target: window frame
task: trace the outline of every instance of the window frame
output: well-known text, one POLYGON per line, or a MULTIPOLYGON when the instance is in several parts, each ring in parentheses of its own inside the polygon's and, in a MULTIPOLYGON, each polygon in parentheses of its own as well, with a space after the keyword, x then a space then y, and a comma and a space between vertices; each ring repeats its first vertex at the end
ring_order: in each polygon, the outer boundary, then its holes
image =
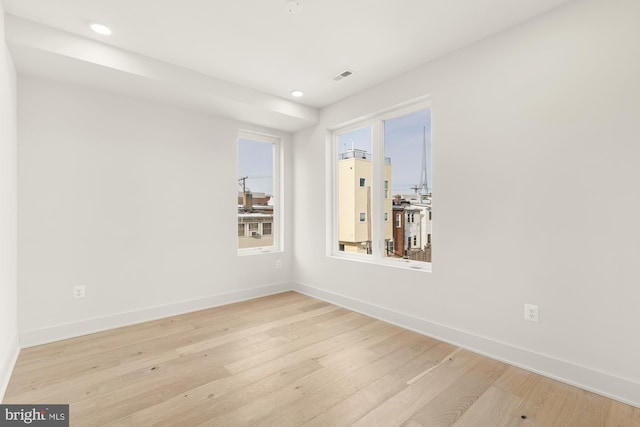
MULTIPOLYGON (((417 261, 401 258, 386 257, 387 244, 384 238, 384 214, 383 204, 385 199, 384 176, 384 122, 426 109, 430 109, 433 115, 431 101, 427 98, 422 98, 397 107, 331 127, 327 129, 327 193, 327 216, 329 220, 327 226, 326 252, 328 257, 357 261, 427 272, 432 272, 432 262, 417 261), (370 185, 374 196, 372 203, 372 215, 368 220, 371 224, 372 254, 362 254, 340 251, 338 239, 338 166, 339 148, 338 141, 339 135, 360 129, 371 126, 372 140, 372 177, 370 185)), ((431 235, 434 232, 432 223, 431 235)))
MULTIPOLYGON (((273 238, 273 244, 269 246, 261 246, 249 248, 240 248, 236 241, 236 250, 238 256, 265 254, 283 251, 284 234, 282 225, 283 221, 284 208, 283 197, 284 192, 283 185, 283 137, 276 135, 249 130, 239 129, 236 136, 236 176, 238 176, 239 159, 237 153, 237 146, 240 139, 244 139, 258 142, 271 143, 273 148, 273 192, 272 196, 274 200, 273 207, 273 213, 271 231, 273 238)), ((262 235, 262 222, 258 222, 258 232, 262 235)), ((249 234, 250 232, 248 225, 244 228, 249 234)))

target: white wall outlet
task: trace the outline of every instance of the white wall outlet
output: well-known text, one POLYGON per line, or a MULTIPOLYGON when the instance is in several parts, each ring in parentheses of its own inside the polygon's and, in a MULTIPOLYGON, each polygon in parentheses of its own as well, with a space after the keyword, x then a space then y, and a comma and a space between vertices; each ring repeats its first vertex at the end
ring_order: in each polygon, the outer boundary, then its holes
POLYGON ((276 260, 275 265, 276 265, 276 269, 280 269, 282 268, 282 264, 281 260, 276 260))
POLYGON ((83 285, 77 285, 79 286, 74 286, 73 295, 73 297, 74 299, 85 298, 85 286, 83 285))
POLYGON ((524 316, 525 320, 531 321, 534 322, 538 322, 539 320, 539 309, 537 305, 528 304, 524 304, 524 316))

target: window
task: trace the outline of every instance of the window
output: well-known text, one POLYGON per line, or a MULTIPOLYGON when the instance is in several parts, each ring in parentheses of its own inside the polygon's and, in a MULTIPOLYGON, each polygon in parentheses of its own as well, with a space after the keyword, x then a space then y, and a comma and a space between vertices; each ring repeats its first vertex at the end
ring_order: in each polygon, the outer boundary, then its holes
POLYGON ((333 131, 332 193, 333 197, 332 212, 329 217, 333 218, 330 255, 359 258, 381 263, 430 269, 431 248, 420 248, 419 242, 427 242, 432 229, 431 220, 432 179, 431 174, 431 111, 426 101, 409 107, 387 113, 333 131), (398 247, 391 250, 390 242, 398 242, 398 247), (392 214, 395 221, 389 221, 392 214))
POLYGON ((270 223, 263 223, 263 235, 271 235, 272 233, 272 224, 270 223))
POLYGON ((279 250, 281 241, 280 216, 280 209, 281 203, 280 196, 280 138, 246 131, 239 131, 237 144, 238 160, 238 191, 237 196, 238 246, 239 254, 249 254, 279 250))

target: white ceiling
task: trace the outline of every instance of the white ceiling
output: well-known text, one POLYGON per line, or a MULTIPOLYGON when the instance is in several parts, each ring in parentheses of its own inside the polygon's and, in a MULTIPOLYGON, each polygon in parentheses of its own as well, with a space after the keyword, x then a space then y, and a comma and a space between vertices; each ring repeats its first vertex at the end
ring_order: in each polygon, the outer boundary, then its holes
MULTIPOLYGON (((37 23, 59 32, 43 33, 46 38, 67 32, 77 44, 80 37, 118 48, 126 53, 155 60, 145 62, 147 67, 169 65, 206 75, 217 85, 227 83, 227 90, 252 89, 253 93, 314 108, 321 108, 445 54, 524 21, 567 2, 563 0, 301 0, 303 11, 299 14, 290 14, 285 9, 286 0, 2 0, 6 13, 32 22, 17 20, 7 27, 7 39, 19 72, 42 74, 53 56, 64 56, 60 44, 45 49, 37 42, 11 36, 15 28, 37 23), (113 34, 107 37, 91 33, 88 22, 100 22, 112 28, 113 34), (354 76, 339 82, 333 81, 331 77, 346 69, 354 71, 354 76), (300 99, 289 96, 292 89, 304 90, 305 96, 300 99), (46 49, 50 55, 38 59, 46 49)), ((76 53, 73 61, 56 61, 61 74, 72 75, 81 55, 76 53)), ((92 80, 85 63, 82 74, 84 80, 92 80)), ((107 65, 91 61, 94 67, 107 65)), ((284 127, 295 128, 302 124, 291 124, 284 127)), ((96 70, 97 79, 105 78, 96 70)))

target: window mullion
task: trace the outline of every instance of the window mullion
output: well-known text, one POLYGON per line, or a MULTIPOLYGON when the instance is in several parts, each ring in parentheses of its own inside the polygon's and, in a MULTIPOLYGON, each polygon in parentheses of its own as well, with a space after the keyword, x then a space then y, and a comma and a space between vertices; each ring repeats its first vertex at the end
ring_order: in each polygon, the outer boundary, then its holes
POLYGON ((372 125, 372 181, 371 186, 372 208, 371 222, 372 230, 372 240, 373 256, 376 258, 384 258, 384 232, 383 228, 384 224, 383 213, 383 168, 384 164, 383 123, 381 120, 376 120, 372 125))

